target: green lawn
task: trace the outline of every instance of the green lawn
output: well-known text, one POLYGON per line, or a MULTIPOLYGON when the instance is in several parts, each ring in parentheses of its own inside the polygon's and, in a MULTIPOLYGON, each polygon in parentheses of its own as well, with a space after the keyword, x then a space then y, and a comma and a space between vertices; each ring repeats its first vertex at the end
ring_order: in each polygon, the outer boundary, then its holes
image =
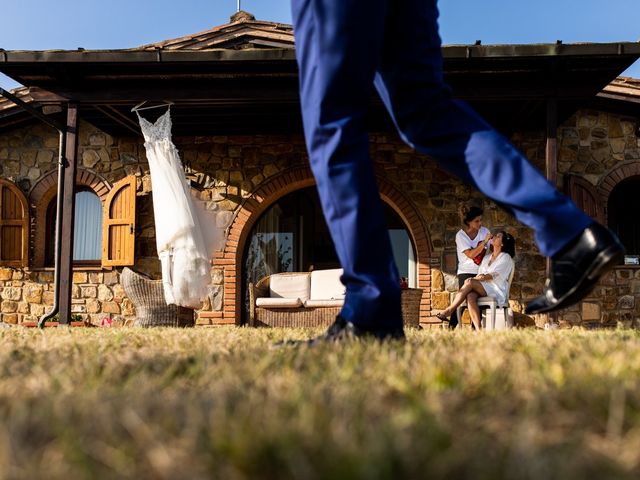
POLYGON ((309 337, 311 331, 227 328, 178 330, 98 329, 0 329, 0 479, 76 479, 129 478, 179 479, 294 478, 309 479, 370 478, 569 479, 640 478, 640 331, 517 331, 494 333, 409 331, 406 344, 365 342, 273 349, 276 339, 309 337))

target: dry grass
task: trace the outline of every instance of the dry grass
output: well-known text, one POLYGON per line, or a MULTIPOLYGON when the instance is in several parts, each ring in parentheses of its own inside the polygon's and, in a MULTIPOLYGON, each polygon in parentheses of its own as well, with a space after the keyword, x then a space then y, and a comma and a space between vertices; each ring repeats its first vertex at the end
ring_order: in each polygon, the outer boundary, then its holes
POLYGON ((639 478, 640 468, 640 332, 520 331, 475 335, 470 332, 409 332, 406 344, 380 344, 373 342, 277 349, 270 348, 276 339, 309 336, 308 330, 209 329, 143 331, 135 329, 40 330, 0 329, 0 479, 203 478, 429 478, 516 479, 639 478))

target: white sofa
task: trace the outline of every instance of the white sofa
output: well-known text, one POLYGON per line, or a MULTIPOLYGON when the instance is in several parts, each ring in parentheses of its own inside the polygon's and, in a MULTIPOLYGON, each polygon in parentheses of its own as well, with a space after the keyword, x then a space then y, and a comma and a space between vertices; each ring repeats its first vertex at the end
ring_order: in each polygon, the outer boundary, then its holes
MULTIPOLYGON (((274 274, 262 279, 255 284, 249 284, 250 317, 248 323, 252 326, 303 327, 329 326, 340 312, 344 303, 345 293, 345 286, 341 283, 342 269, 332 269, 309 272, 291 272, 274 274)), ((423 291, 415 288, 401 290, 401 301, 404 326, 419 327, 420 307, 423 291)))
POLYGON ((254 285, 249 284, 250 306, 250 315, 249 324, 255 326, 265 325, 272 326, 296 326, 294 327, 328 325, 332 323, 344 304, 345 292, 345 287, 340 280, 342 269, 332 269, 307 272, 291 272, 274 274, 262 279, 254 285))

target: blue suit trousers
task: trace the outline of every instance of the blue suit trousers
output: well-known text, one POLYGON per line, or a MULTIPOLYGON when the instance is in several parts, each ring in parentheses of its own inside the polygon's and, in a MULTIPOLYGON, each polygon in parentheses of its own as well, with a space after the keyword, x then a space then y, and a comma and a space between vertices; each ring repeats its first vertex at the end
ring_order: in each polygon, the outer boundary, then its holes
POLYGON ((322 206, 344 273, 342 280, 348 288, 342 317, 366 330, 401 328, 399 276, 393 258, 369 150, 365 119, 373 87, 377 90, 405 143, 437 160, 439 165, 511 212, 520 221, 534 230, 537 244, 544 255, 551 256, 581 233, 592 221, 566 197, 560 194, 518 150, 463 102, 453 99, 448 87, 444 82, 436 0, 292 0, 296 52, 300 73, 300 94, 306 143, 322 206))

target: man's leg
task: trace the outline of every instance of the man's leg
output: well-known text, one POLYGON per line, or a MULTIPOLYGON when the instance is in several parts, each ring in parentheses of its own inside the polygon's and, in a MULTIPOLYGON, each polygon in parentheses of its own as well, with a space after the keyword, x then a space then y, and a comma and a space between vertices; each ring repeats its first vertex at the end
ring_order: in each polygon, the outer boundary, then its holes
POLYGON ((599 278, 622 258, 624 249, 614 234, 588 217, 543 177, 510 142, 492 128, 463 102, 453 100, 443 80, 436 0, 396 0, 390 4, 386 22, 383 52, 375 83, 404 140, 418 150, 439 160, 441 165, 514 214, 517 219, 534 230, 536 241, 542 253, 552 258, 552 267, 542 295, 528 303, 527 313, 548 312, 574 304, 589 293, 599 278))
POLYGON ((300 93, 306 142, 322 206, 336 250, 344 270, 343 278, 347 291, 342 317, 364 331, 402 331, 399 281, 371 160, 364 119, 373 89, 372 85, 380 54, 387 0, 292 0, 297 55, 300 72, 300 93))

